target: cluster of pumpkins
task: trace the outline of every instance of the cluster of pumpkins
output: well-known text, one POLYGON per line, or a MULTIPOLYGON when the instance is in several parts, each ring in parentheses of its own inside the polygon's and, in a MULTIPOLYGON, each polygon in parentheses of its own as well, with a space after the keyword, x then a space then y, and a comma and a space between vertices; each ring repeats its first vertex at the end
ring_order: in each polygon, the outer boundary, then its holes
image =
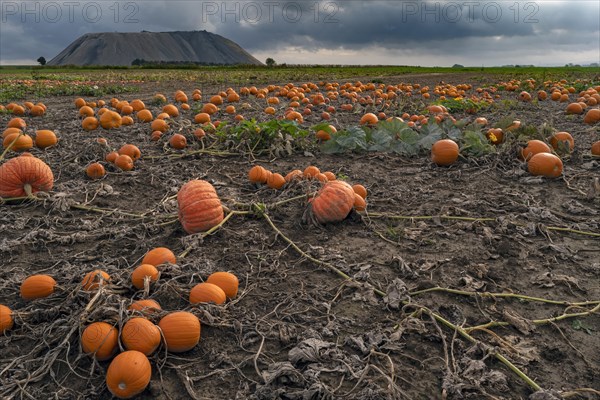
POLYGON ((32 148, 34 145, 39 148, 42 149, 56 145, 58 141, 56 134, 53 131, 44 129, 36 130, 33 137, 26 133, 27 124, 21 117, 15 117, 10 120, 2 134, 2 144, 5 149, 11 146, 11 150, 16 151, 26 151, 32 148))
MULTIPOLYGON (((172 353, 186 352, 194 348, 200 340, 201 323, 193 313, 185 311, 162 313, 160 303, 151 299, 144 299, 133 302, 128 309, 131 313, 130 317, 123 325, 120 331, 115 327, 115 323, 102 321, 94 322, 84 328, 80 340, 82 351, 100 361, 108 361, 114 357, 107 369, 106 378, 107 387, 113 395, 119 398, 130 398, 142 392, 151 380, 151 365, 148 357, 156 351, 163 342, 166 350, 172 353), (159 313, 163 314, 158 323, 154 324, 150 319, 158 317, 159 313), (125 351, 115 356, 119 349, 119 339, 125 351)), ((209 303, 221 304, 237 296, 239 283, 236 276, 228 272, 215 272, 209 276, 205 282, 198 284, 191 289, 189 298, 190 304, 209 303)), ((176 263, 176 258, 172 251, 164 247, 160 247, 151 250, 146 254, 141 263, 131 274, 132 285, 137 289, 144 289, 146 285, 157 282, 160 274, 157 266, 168 263, 176 263)), ((50 296, 55 290, 56 282, 50 275, 33 275, 23 281, 20 288, 21 298, 30 301, 50 296)), ((85 275, 81 284, 82 290, 95 293, 100 287, 109 283, 111 279, 107 273, 101 270, 94 270, 85 275)), ((0 304, 0 335, 14 327, 13 311, 8 307, 0 304)))

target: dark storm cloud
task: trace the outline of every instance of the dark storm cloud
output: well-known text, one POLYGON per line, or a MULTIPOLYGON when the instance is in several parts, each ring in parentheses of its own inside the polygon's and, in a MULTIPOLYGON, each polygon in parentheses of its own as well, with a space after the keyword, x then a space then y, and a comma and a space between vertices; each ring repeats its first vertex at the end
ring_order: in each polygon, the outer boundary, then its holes
MULTIPOLYGON (((0 0, 0 61, 5 63, 17 60, 34 60, 42 54, 49 60, 79 36, 87 32, 118 31, 140 31, 207 30, 230 38, 252 53, 278 55, 297 49, 310 53, 331 52, 350 50, 384 49, 391 54, 402 54, 414 57, 430 52, 429 59, 437 55, 452 55, 457 59, 472 60, 471 64, 481 64, 481 58, 499 63, 518 63, 517 57, 529 54, 543 59, 543 52, 547 53, 548 63, 553 63, 551 53, 560 52, 585 55, 590 63, 600 59, 600 6, 596 0, 519 2, 513 1, 396 1, 319 0, 280 1, 274 0, 244 1, 151 0, 139 1, 77 1, 69 0, 47 1, 16 1, 0 0), (57 8, 63 14, 56 16, 57 8)), ((319 59, 299 60, 292 56, 291 62, 332 62, 319 59)), ((357 59, 354 63, 370 63, 368 59, 357 59)), ((397 58, 390 57, 388 63, 395 63, 397 58)))

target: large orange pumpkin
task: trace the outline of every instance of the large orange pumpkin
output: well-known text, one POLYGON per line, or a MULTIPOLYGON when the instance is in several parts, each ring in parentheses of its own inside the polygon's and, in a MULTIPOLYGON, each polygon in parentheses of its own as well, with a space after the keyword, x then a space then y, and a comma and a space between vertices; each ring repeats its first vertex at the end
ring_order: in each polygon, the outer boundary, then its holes
POLYGON ((458 159, 459 153, 459 148, 456 142, 450 139, 442 139, 434 143, 431 150, 431 158, 434 163, 440 166, 447 166, 452 164, 458 159))
POLYGON ((528 170, 532 175, 550 177, 559 177, 562 173, 563 168, 563 164, 560 158, 553 154, 549 153, 539 153, 532 156, 528 163, 528 170))
POLYGON ((176 264, 176 257, 174 253, 169 249, 165 247, 159 247, 151 250, 147 252, 143 259, 141 263, 144 264, 148 264, 156 266, 160 265, 165 263, 176 264))
POLYGON ((203 180, 192 180, 182 186, 177 195, 179 211, 179 219, 184 229, 188 234, 192 234, 209 230, 217 225, 223 220, 224 216, 223 208, 215 189, 210 183, 203 180))
POLYGON ((151 379, 151 365, 145 354, 135 350, 128 350, 118 355, 111 363, 108 368, 106 375, 106 383, 109 390, 114 396, 120 399, 129 399, 143 392, 148 385, 151 379))
POLYGON ((124 325, 121 331, 121 340, 124 346, 128 350, 136 350, 141 352, 147 356, 153 353, 158 347, 160 345, 161 337, 159 328, 153 323, 145 318, 139 317, 135 317, 128 320, 124 325))
POLYGON ((338 222, 343 220, 348 216, 354 205, 354 191, 350 185, 343 181, 337 180, 335 181, 327 182, 316 195, 309 204, 307 210, 309 218, 320 224, 332 222, 338 222))
POLYGON ((103 361, 110 359, 118 351, 118 332, 115 327, 105 322, 95 322, 86 327, 81 336, 81 345, 84 353, 94 355, 98 361, 103 361))
POLYGON ((191 313, 183 311, 169 313, 162 318, 158 324, 162 331, 168 351, 177 353, 187 351, 193 349, 198 343, 200 339, 201 325, 197 317, 191 313))

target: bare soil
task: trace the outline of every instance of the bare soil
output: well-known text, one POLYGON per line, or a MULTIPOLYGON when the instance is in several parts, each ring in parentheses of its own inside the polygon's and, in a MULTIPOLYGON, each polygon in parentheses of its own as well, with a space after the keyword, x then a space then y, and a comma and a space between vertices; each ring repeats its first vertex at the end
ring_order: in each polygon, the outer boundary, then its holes
MULTIPOLYGON (((153 380, 141 397, 164 399, 505 399, 600 398, 600 318, 597 312, 600 298, 600 194, 594 191, 594 179, 600 177, 600 160, 588 156, 591 143, 600 139, 599 129, 563 116, 564 103, 519 104, 517 109, 496 109, 485 116, 492 122, 510 114, 534 126, 546 122, 575 136, 576 151, 565 159, 564 177, 553 179, 531 177, 516 156, 517 142, 504 151, 478 159, 463 159, 447 169, 434 166, 427 156, 406 158, 384 153, 324 155, 316 151, 273 160, 200 154, 183 157, 161 142, 151 142, 148 125, 139 124, 108 132, 83 132, 71 97, 42 99, 49 107, 45 118, 25 118, 31 127, 52 129, 61 137, 58 147, 31 151, 50 165, 55 175, 55 188, 40 200, 0 205, 0 301, 17 312, 15 328, 0 337, 0 398, 111 398, 104 381, 108 362, 95 362, 80 351, 79 334, 87 323, 105 320, 120 326, 126 318, 129 303, 146 295, 130 286, 130 273, 149 249, 164 245, 178 254, 188 251, 176 264, 162 267, 160 281, 147 296, 158 301, 166 311, 189 310, 202 321, 201 342, 192 352, 168 355, 163 349, 151 357, 153 380), (296 182, 280 192, 248 183, 247 170, 257 163, 282 174, 313 165, 368 187, 368 212, 354 213, 341 223, 318 227, 302 223, 305 197, 266 210, 280 234, 262 217, 235 215, 211 237, 187 236, 177 221, 176 191, 190 179, 206 179, 214 185, 224 203, 234 210, 241 203, 274 203, 313 192, 319 186, 314 182, 296 182), (189 289, 218 269, 230 271, 239 277, 241 289, 239 297, 223 306, 188 304, 189 289), (108 176, 95 182, 85 178, 84 169, 91 161, 102 161, 107 149, 95 143, 98 136, 106 136, 111 150, 131 142, 140 147, 143 155, 132 172, 121 173, 107 163, 108 176), (28 303, 19 297, 19 282, 35 272, 53 275, 59 286, 55 295, 28 303), (111 284, 98 296, 78 290, 84 273, 100 268, 111 274, 111 284), (494 355, 502 354, 545 391, 538 394, 494 355), (499 322, 470 331, 473 343, 431 316, 435 314, 464 329, 499 322), (353 278, 347 281, 331 271, 332 265, 353 278), (553 317, 576 313, 583 314, 553 321, 553 317), (511 296, 492 296, 488 293, 515 294, 511 296), (374 289, 388 293, 380 297, 374 289)), ((154 93, 195 88, 191 83, 170 82, 158 87, 143 85, 139 94, 130 97, 149 101, 154 93)), ((421 84, 478 82, 472 77, 450 75, 412 78, 421 84)), ((341 126, 355 121, 355 114, 335 117, 341 126)), ((264 119, 260 108, 244 111, 245 116, 264 119)), ((188 128, 182 128, 194 150, 200 148, 188 128)), ((399 77, 385 82, 394 84, 411 78, 399 77)), ((318 122, 317 116, 307 118, 306 126, 318 122)), ((0 127, 11 117, 0 114, 0 127)), ((222 88, 202 88, 205 95, 222 88)), ((178 118, 194 118, 191 110, 178 118)), ((406 103, 407 111, 420 106, 406 103)))

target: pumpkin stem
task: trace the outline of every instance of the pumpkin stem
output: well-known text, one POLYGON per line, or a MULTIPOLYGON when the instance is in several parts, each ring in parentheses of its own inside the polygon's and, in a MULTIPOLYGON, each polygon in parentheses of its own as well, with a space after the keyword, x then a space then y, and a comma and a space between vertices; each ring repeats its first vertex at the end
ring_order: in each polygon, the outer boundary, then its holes
POLYGON ((32 188, 31 184, 27 183, 25 183, 23 188, 27 196, 27 197, 31 198, 35 196, 33 196, 32 188))

